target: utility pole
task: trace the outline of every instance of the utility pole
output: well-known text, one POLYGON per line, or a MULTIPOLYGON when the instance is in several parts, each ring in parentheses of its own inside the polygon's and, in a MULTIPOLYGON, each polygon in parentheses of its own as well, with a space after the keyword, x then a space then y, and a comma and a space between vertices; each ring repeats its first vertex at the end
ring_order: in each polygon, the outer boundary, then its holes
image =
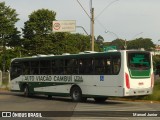
POLYGON ((94 8, 92 8, 92 0, 90 0, 90 11, 91 15, 89 15, 82 5, 79 1, 80 0, 77 0, 78 3, 82 8, 89 18, 90 20, 90 27, 91 41, 91 51, 94 51, 94 20, 95 22, 94 17, 94 8))
MULTIPOLYGON (((84 11, 89 18, 90 20, 90 28, 91 42, 91 51, 94 51, 94 21, 97 20, 93 17, 95 17, 94 14, 94 8, 92 8, 92 0, 90 0, 90 11, 91 15, 89 15, 82 5, 79 1, 80 0, 77 0, 78 3, 84 11)), ((109 6, 115 2, 119 1, 120 0, 116 0, 111 2, 101 11, 103 12, 99 12, 101 13, 95 18, 98 18, 109 6)))
POLYGON ((94 51, 94 8, 91 8, 91 50, 94 51))
POLYGON ((125 38, 125 42, 124 49, 127 50, 127 42, 125 38))
POLYGON ((91 51, 94 51, 94 8, 92 8, 92 0, 90 0, 90 6, 91 18, 90 17, 91 25, 91 51))

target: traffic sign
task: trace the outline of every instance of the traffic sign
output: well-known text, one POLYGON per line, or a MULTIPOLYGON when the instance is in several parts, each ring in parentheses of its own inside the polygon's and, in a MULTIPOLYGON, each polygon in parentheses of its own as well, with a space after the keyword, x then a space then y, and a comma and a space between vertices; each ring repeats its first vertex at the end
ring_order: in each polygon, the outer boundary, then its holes
POLYGON ((116 50, 116 46, 104 46, 103 49, 104 52, 111 50, 116 50))
POLYGON ((64 20, 62 21, 53 21, 53 25, 52 30, 54 32, 75 32, 76 30, 76 21, 74 20, 64 20))

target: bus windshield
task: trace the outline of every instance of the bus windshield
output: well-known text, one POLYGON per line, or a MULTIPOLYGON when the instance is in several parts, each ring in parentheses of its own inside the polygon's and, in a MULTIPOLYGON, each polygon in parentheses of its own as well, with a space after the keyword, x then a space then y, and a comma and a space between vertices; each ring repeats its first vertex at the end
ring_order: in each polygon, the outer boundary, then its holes
POLYGON ((137 70, 145 70, 150 69, 150 54, 145 52, 128 52, 128 66, 130 69, 137 70))

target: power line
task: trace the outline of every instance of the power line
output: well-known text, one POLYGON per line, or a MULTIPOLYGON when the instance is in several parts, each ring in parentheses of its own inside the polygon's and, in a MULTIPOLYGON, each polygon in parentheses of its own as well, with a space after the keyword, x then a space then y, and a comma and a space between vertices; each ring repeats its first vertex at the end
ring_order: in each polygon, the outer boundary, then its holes
POLYGON ((98 20, 100 19, 96 19, 96 21, 105 31, 106 29, 106 27, 98 20))
POLYGON ((87 15, 89 17, 91 24, 91 31, 90 29, 91 37, 91 50, 94 51, 94 8, 92 8, 92 0, 90 0, 90 11, 91 15, 89 15, 82 5, 79 1, 80 0, 77 0, 78 3, 87 15))
POLYGON ((107 8, 115 2, 119 1, 120 0, 116 0, 110 3, 98 14, 95 18, 96 20, 107 8))
POLYGON ((109 6, 118 1, 120 0, 116 0, 111 2, 98 14, 95 18, 95 21, 98 22, 99 25, 105 30, 106 30, 106 28, 98 19, 98 18, 109 6))
POLYGON ((87 15, 91 20, 91 18, 90 16, 85 9, 79 1, 80 0, 77 0, 78 3, 87 15))

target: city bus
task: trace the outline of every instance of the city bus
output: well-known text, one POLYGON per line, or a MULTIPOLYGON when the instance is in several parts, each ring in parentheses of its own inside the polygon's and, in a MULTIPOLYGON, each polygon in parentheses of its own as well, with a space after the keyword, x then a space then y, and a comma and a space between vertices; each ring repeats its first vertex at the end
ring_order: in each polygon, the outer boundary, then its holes
POLYGON ((48 97, 57 96, 66 96, 71 97, 72 100, 76 102, 85 101, 89 98, 93 98, 97 102, 104 102, 108 97, 115 96, 119 97, 130 96, 148 95, 152 93, 153 88, 154 84, 154 74, 153 70, 152 57, 151 53, 146 51, 130 50, 115 51, 101 52, 82 52, 78 54, 49 55, 41 55, 29 57, 20 58, 16 58, 11 61, 10 75, 11 81, 11 91, 21 92, 27 97, 32 95, 39 94, 47 95, 48 97))

